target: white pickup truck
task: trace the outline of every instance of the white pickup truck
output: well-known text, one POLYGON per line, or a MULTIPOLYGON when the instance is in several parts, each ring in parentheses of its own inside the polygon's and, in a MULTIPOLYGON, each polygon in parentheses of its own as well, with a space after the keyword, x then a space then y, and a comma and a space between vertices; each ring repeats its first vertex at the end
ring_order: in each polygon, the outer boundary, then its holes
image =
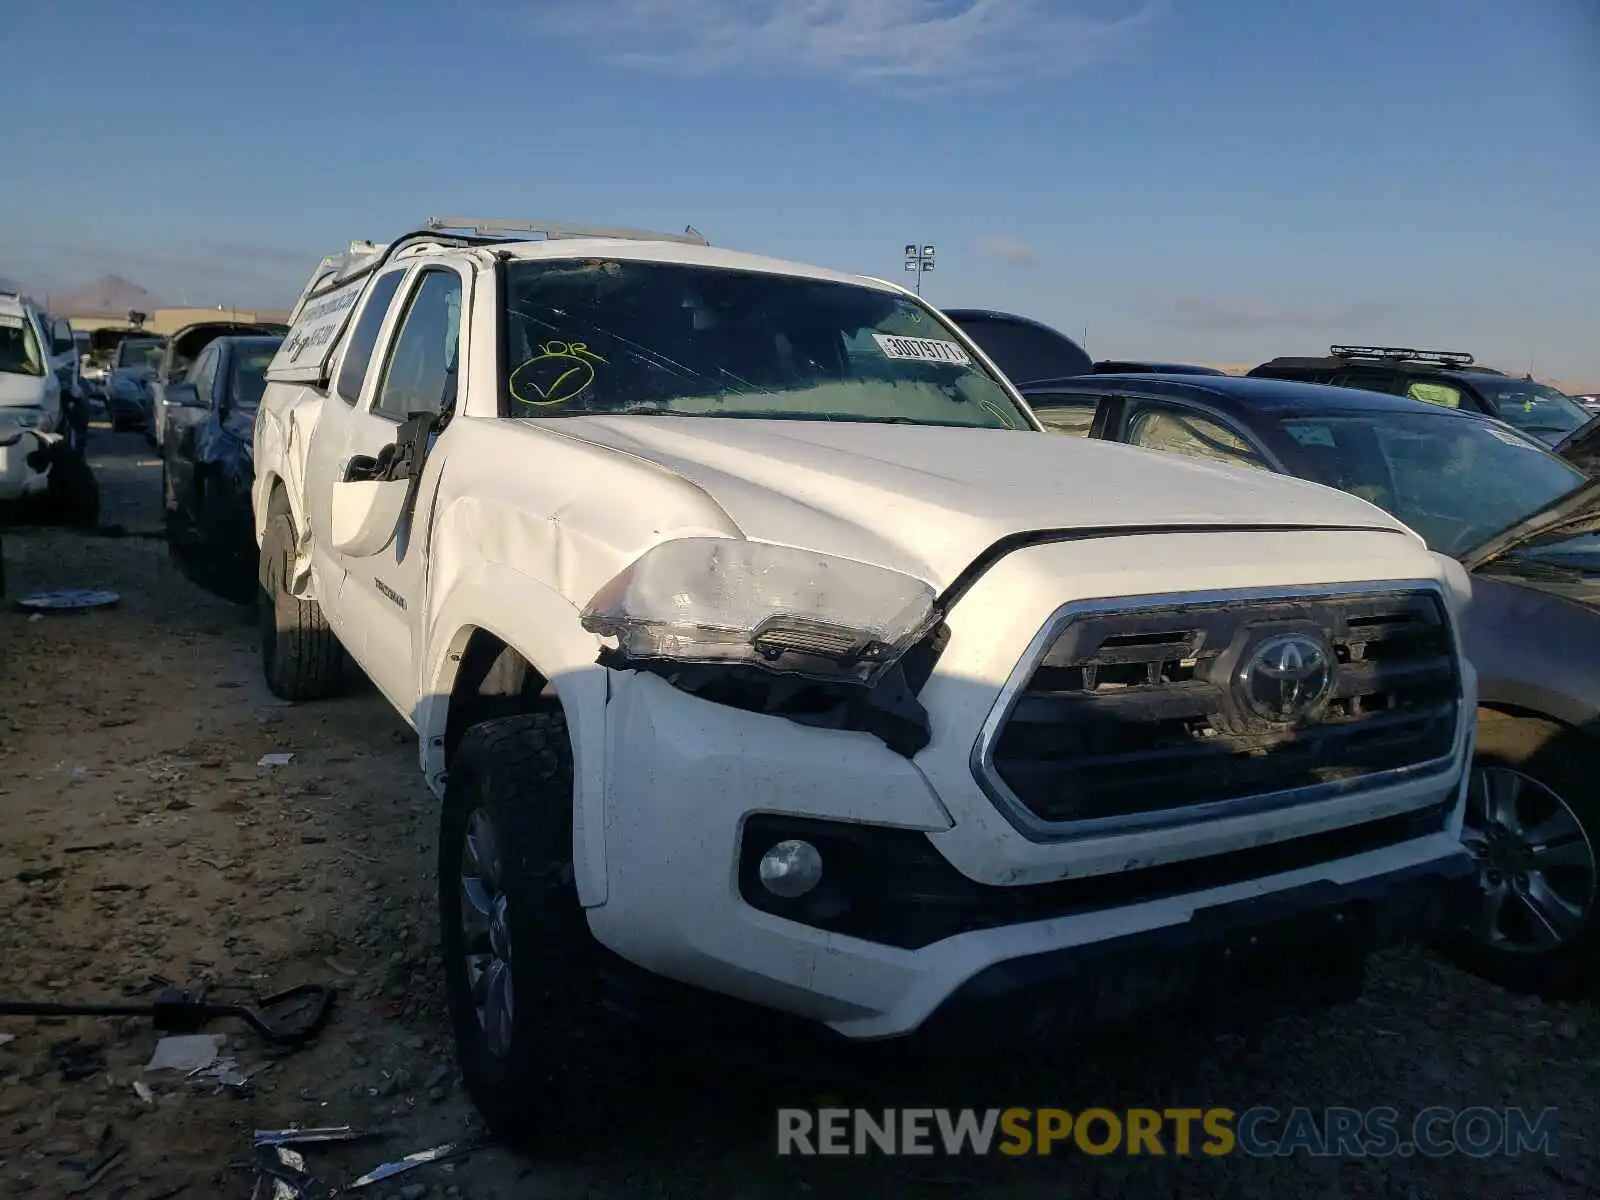
POLYGON ((502 1136, 552 1134, 595 1097, 588 1072, 613 1044, 598 1015, 610 1007, 722 1036, 762 1013, 790 1047, 897 1039, 1032 1040, 1159 1012, 1350 995, 1369 949, 1437 922, 1472 870, 1458 837, 1477 686, 1454 633, 1466 581, 1380 509, 1330 488, 1092 441, 1046 437, 1014 388, 954 325, 903 287, 710 247, 700 237, 441 218, 387 245, 360 243, 320 265, 296 308, 259 411, 254 443, 264 673, 278 696, 311 700, 339 687, 346 652, 417 732, 422 773, 440 799, 441 940, 457 1051, 471 1096, 502 1136))

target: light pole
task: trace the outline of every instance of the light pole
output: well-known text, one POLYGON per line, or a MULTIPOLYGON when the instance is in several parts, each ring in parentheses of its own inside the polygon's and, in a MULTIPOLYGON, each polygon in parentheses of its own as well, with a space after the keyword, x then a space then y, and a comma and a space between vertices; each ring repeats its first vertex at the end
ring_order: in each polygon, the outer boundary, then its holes
POLYGON ((915 291, 919 297, 922 275, 935 269, 935 247, 930 244, 915 244, 909 243, 904 245, 905 271, 915 273, 915 291))

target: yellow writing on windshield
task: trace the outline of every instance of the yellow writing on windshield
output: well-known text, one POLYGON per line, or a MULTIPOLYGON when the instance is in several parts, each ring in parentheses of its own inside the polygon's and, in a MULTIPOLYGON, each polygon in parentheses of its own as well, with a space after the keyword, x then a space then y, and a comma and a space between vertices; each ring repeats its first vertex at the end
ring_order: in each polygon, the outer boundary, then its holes
POLYGON ((585 343, 556 340, 539 345, 539 353, 520 364, 512 373, 508 384, 511 395, 519 402, 534 407, 551 407, 569 402, 584 393, 595 381, 595 364, 605 365, 606 360, 590 350, 585 343))

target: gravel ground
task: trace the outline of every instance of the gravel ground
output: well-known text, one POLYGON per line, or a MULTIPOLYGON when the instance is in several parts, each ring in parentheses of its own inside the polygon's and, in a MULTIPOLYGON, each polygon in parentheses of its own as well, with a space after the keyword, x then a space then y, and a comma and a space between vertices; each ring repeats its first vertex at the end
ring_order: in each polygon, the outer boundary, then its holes
MULTIPOLYGON (((412 737, 372 690, 306 707, 276 703, 260 683, 250 615, 198 590, 173 569, 154 538, 160 472, 136 436, 94 434, 108 520, 131 534, 120 538, 35 529, 6 530, 3 547, 11 600, 39 587, 94 586, 120 591, 118 608, 34 620, 10 607, 0 614, 0 906, 0 995, 59 1000, 150 996, 156 980, 262 990, 315 981, 342 988, 335 1021, 312 1047, 275 1059, 240 1024, 215 1024, 250 1083, 246 1094, 141 1071, 155 1040, 138 1019, 36 1022, 0 1017, 0 1197, 248 1197, 251 1177, 240 1168, 254 1128, 348 1123, 389 1132, 381 1144, 308 1150, 311 1170, 337 1183, 380 1161, 468 1135, 476 1127, 453 1070, 442 1010, 433 910, 433 806, 419 781, 412 737), (92 1064, 70 1082, 59 1066, 63 1044, 92 1064), (269 752, 292 752, 288 767, 257 767, 269 752)), ((1599 1196, 1600 1022, 1593 1011, 1518 1000, 1413 950, 1381 957, 1362 1002, 1324 1015, 1278 1022, 1245 1039, 1157 1029, 1140 1038, 1102 1038, 1047 1061, 907 1070, 831 1086, 830 1104, 882 1106, 1390 1106, 1408 1115, 1431 1105, 1555 1108, 1562 1114, 1559 1156, 1546 1158, 1241 1159, 1088 1157, 1071 1150, 1046 1159, 780 1160, 774 1156, 776 1103, 818 1104, 818 1087, 750 1077, 734 1067, 666 1074, 596 1146, 559 1163, 521 1160, 491 1147, 451 1166, 428 1166, 363 1193, 390 1197, 817 1197, 1236 1197, 1571 1198, 1599 1196)))

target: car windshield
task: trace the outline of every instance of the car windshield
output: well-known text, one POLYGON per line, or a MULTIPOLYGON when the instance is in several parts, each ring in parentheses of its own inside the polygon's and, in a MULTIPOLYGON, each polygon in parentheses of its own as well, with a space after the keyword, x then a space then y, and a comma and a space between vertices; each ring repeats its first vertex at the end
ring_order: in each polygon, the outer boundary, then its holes
POLYGON ((158 367, 164 350, 164 343, 158 340, 148 339, 130 339, 121 343, 117 350, 116 367, 125 369, 158 367))
POLYGON ((1566 462, 1491 421, 1447 413, 1385 412, 1287 419, 1282 423, 1312 478, 1370 500, 1410 526, 1436 551, 1457 556, 1516 524, 1587 483, 1587 478, 1566 462))
POLYGON ((970 356, 934 312, 913 299, 867 286, 767 273, 631 260, 588 259, 512 263, 506 269, 505 334, 507 349, 502 412, 520 417, 614 414, 668 415, 877 422, 1024 429, 1033 427, 999 381, 970 356))
POLYGON ((263 349, 235 350, 229 379, 228 392, 231 409, 255 409, 258 405, 266 387, 265 373, 276 352, 276 346, 263 349))
POLYGON ((30 322, 21 315, 0 313, 0 373, 16 374, 37 377, 45 375, 45 366, 38 342, 30 322))
POLYGON ((1551 444, 1593 419, 1594 415, 1575 399, 1550 386, 1527 380, 1473 376, 1474 387, 1489 398, 1501 419, 1528 434, 1551 444))

